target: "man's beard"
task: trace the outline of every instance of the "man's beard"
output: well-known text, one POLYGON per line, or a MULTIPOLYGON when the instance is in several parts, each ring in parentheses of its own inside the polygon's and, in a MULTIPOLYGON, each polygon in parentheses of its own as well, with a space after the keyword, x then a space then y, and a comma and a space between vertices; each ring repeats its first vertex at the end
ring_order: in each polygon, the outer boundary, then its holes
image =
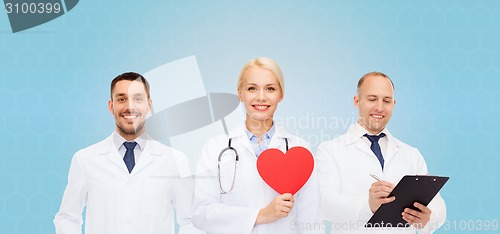
POLYGON ((141 123, 136 127, 134 127, 130 130, 124 128, 117 123, 116 125, 120 132, 124 133, 125 134, 132 135, 142 131, 143 130, 145 125, 145 121, 141 123))

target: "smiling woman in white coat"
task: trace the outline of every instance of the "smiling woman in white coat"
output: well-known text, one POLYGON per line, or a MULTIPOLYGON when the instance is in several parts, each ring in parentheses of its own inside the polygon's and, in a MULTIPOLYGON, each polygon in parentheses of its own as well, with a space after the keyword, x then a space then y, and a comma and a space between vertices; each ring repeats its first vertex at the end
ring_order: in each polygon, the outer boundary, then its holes
POLYGON ((273 190, 259 175, 256 164, 257 158, 261 152, 269 148, 276 148, 284 152, 289 148, 296 146, 309 147, 307 142, 287 132, 273 121, 273 116, 279 103, 284 98, 284 86, 283 75, 280 68, 275 61, 269 58, 257 58, 250 61, 242 68, 238 83, 238 95, 245 108, 246 114, 246 122, 226 135, 218 136, 208 141, 203 148, 195 181, 195 192, 192 221, 195 226, 210 233, 260 233, 264 234, 279 233, 323 233, 323 226, 317 218, 319 199, 319 189, 315 170, 308 181, 295 195, 288 193, 280 194, 273 190), (236 154, 239 159, 235 166, 236 154), (229 147, 234 148, 225 151, 229 147))

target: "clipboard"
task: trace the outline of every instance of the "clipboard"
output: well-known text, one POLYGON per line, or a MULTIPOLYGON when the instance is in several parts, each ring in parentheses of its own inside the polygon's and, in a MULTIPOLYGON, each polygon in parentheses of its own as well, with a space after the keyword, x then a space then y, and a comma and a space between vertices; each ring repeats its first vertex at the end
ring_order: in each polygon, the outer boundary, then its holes
POLYGON ((419 175, 413 176, 407 175, 402 178, 393 190, 387 197, 396 196, 396 200, 390 203, 382 204, 365 225, 365 228, 396 227, 408 227, 409 223, 404 220, 401 214, 405 208, 411 208, 417 210, 419 209, 413 206, 414 201, 427 206, 430 202, 444 185, 448 181, 449 177, 419 175))

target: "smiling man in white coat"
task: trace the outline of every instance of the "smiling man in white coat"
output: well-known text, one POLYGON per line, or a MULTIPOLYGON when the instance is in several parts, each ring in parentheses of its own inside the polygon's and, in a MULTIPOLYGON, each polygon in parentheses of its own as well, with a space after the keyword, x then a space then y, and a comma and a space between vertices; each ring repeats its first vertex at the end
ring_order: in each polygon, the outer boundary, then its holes
POLYGON ((146 117, 152 107, 149 90, 149 84, 144 77, 137 73, 129 72, 117 76, 111 83, 111 98, 108 103, 109 110, 115 119, 116 125, 115 131, 108 137, 102 141, 79 151, 73 156, 68 177, 68 182, 59 211, 56 215, 54 221, 57 234, 82 234, 82 212, 86 206, 85 233, 90 234, 147 234, 174 233, 174 207, 177 213, 177 221, 180 226, 179 233, 203 233, 193 227, 190 221, 193 185, 186 156, 182 153, 151 139, 145 131, 146 117))
POLYGON ((393 136, 386 127, 391 117, 396 101, 394 97, 394 85, 388 76, 380 72, 371 72, 363 76, 358 83, 357 94, 354 98, 354 105, 358 108, 359 116, 358 121, 349 128, 346 133, 333 140, 323 143, 318 147, 316 156, 318 163, 322 206, 325 218, 332 222, 331 233, 431 233, 438 229, 444 222, 446 217, 446 207, 444 201, 439 194, 427 206, 417 203, 413 204, 417 209, 406 208, 401 215, 412 226, 405 228, 386 228, 382 227, 370 228, 364 228, 364 225, 378 208, 383 204, 391 202, 398 198, 387 197, 399 180, 406 175, 424 175, 428 174, 426 163, 417 149, 402 142, 393 136), (377 181, 369 175, 372 174, 376 175, 382 179, 377 181))

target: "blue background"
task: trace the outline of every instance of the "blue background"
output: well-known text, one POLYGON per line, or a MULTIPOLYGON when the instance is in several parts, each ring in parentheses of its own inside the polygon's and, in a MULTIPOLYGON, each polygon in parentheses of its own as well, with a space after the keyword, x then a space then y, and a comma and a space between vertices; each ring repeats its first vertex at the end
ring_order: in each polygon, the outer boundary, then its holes
POLYGON ((462 233, 485 232, 478 230, 461 230, 460 222, 471 220, 500 220, 500 158, 494 144, 500 136, 500 107, 495 100, 500 100, 500 2, 495 0, 459 1, 435 0, 399 1, 214 1, 90 1, 82 1, 71 11, 59 18, 35 28, 12 34, 6 13, 0 13, 0 99, 5 103, 0 119, 1 144, 0 163, 0 233, 54 233, 52 220, 59 207, 73 153, 108 136, 114 128, 114 120, 107 110, 110 80, 124 71, 146 72, 160 65, 195 54, 208 92, 236 93, 236 81, 241 66, 249 59, 259 56, 273 57, 282 67, 286 82, 286 93, 276 118, 285 122, 290 131, 309 140, 314 148, 322 141, 331 139, 345 131, 348 123, 355 121, 357 114, 352 102, 357 80, 366 72, 377 70, 388 74, 395 82, 397 103, 389 128, 394 135, 419 149, 426 159, 431 174, 451 176, 442 193, 448 209, 449 230, 441 229, 436 233, 462 233))

